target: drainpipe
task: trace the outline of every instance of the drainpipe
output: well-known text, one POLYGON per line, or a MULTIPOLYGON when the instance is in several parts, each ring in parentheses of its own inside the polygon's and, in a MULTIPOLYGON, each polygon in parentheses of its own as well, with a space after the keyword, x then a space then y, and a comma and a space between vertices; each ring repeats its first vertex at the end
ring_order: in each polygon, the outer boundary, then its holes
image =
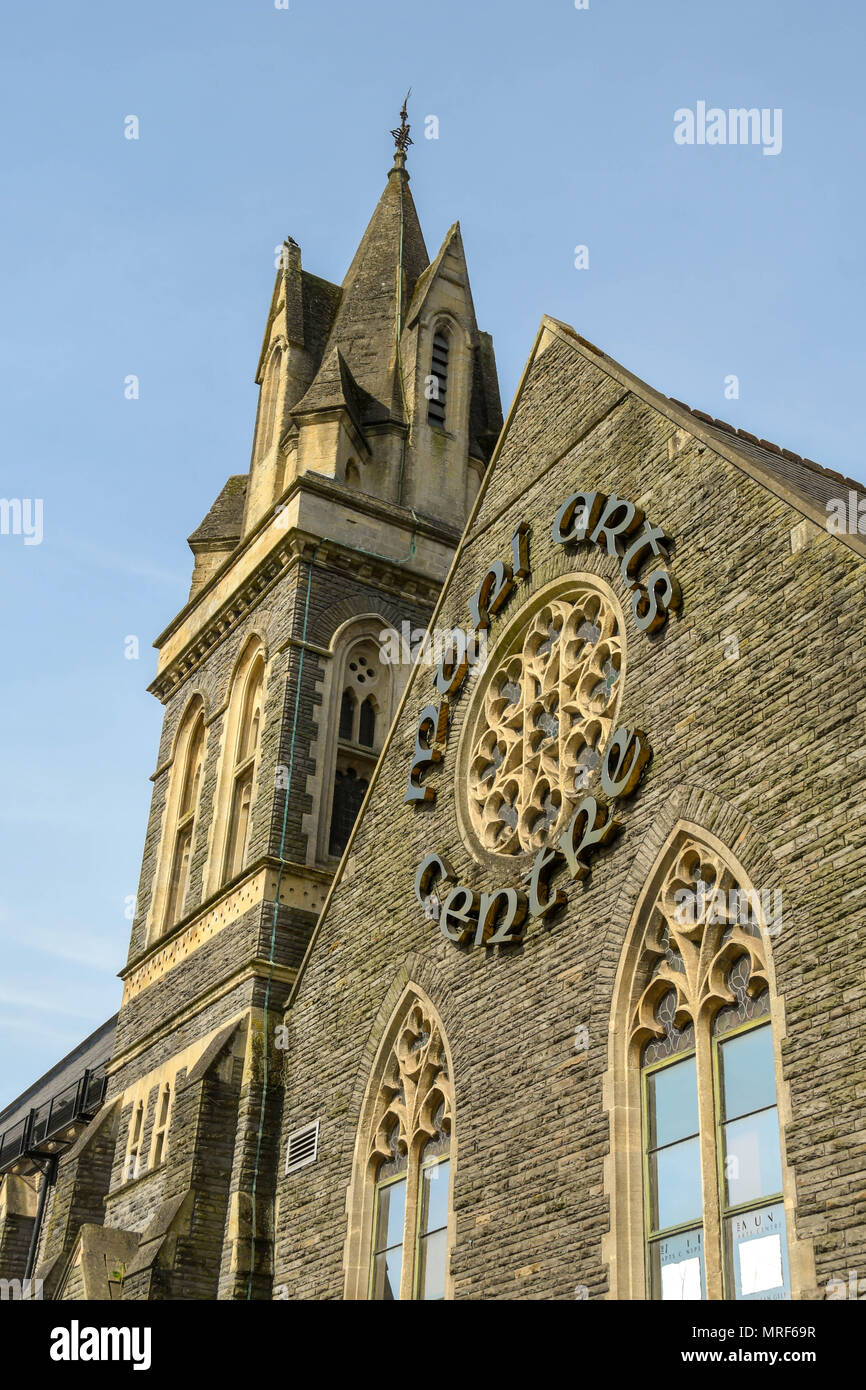
POLYGON ((43 1218, 45 1205, 49 1187, 53 1186, 56 1176, 58 1156, 54 1154, 48 1157, 41 1181, 39 1192, 37 1210, 23 1278, 28 1281, 32 1276, 43 1218))

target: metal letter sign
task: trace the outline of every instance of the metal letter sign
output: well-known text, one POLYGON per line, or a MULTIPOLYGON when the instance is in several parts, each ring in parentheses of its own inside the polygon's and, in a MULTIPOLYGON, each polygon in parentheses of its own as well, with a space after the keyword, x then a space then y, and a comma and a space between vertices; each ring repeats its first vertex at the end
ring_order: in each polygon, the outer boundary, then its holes
MULTIPOLYGON (((521 879, 527 890, 505 885, 483 893, 460 883, 449 862, 438 853, 427 854, 416 872, 414 890, 419 903, 449 941, 459 945, 490 946, 520 943, 527 920, 551 919, 566 904, 567 893, 550 885, 551 876, 564 871, 572 881, 581 882, 590 874, 592 855, 612 841, 620 826, 614 810, 636 791, 652 755, 647 736, 625 725, 613 730, 599 769, 602 798, 587 793, 553 843, 538 850, 530 869, 521 879)), ((620 579, 630 594, 634 623, 640 632, 655 633, 666 623, 670 611, 681 607, 681 590, 668 568, 654 567, 644 581, 638 575, 646 554, 668 563, 664 532, 647 521, 643 513, 633 502, 596 491, 577 491, 569 495, 556 512, 551 529, 552 543, 570 549, 584 542, 598 546, 619 562, 620 579)), ((433 803, 436 789, 422 780, 430 768, 442 763, 452 705, 459 696, 469 671, 471 642, 459 628, 454 630, 433 679, 437 698, 419 716, 405 802, 433 803)), ((506 605, 518 583, 530 575, 528 523, 522 522, 512 536, 510 561, 493 560, 469 601, 470 637, 488 629, 492 617, 506 605)))

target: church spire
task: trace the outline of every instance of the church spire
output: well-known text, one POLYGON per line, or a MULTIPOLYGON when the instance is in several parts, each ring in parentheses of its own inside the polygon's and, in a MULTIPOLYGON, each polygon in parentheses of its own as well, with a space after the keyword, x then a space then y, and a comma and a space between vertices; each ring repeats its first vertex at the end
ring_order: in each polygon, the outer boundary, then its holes
POLYGON ((333 408, 336 399, 342 401, 347 371, 356 385, 352 396, 364 426, 392 421, 405 424, 405 407, 397 366, 395 339, 399 340, 405 307, 410 303, 420 277, 429 265, 429 258, 405 167, 406 149, 412 143, 407 110, 408 92, 401 110, 401 124, 392 132, 395 143, 394 161, 384 189, 341 286, 339 303, 319 365, 307 392, 294 408, 306 412, 333 408), (334 348, 340 349, 341 362, 334 355, 334 348))
POLYGON ((411 138, 407 92, 393 136, 394 154, 385 185, 341 285, 331 284, 302 269, 300 249, 288 237, 284 243, 257 375, 261 391, 243 525, 244 536, 262 519, 293 478, 314 471, 344 482, 351 477, 360 491, 462 524, 502 420, 491 341, 477 328, 459 227, 452 227, 432 267, 405 165, 411 138), (433 378, 440 393, 431 406, 433 378))
POLYGON ((407 148, 414 143, 411 138, 410 133, 411 126, 408 122, 408 115, 407 104, 411 91, 410 87, 404 99, 400 114, 401 122, 400 126, 391 131, 395 144, 394 168, 401 170, 405 169, 407 148))

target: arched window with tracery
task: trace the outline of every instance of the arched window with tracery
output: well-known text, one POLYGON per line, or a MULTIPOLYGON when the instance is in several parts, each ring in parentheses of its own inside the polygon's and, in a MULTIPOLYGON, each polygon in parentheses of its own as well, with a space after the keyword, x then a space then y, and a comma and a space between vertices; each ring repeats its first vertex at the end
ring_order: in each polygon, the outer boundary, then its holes
POLYGON ((405 1300, 436 1301, 450 1296, 449 1255, 452 1236, 453 1092, 444 1034, 434 1012, 419 998, 413 995, 403 1006, 399 1024, 375 1071, 358 1148, 359 1217, 355 1227, 360 1239, 357 1264, 357 1286, 348 1295, 379 1301, 405 1300))
POLYGON ((433 339, 430 369, 426 385, 426 393, 428 401, 428 423, 439 428, 445 428, 447 409, 447 399, 450 339, 447 329, 440 325, 435 330, 433 339))
POLYGON ((264 655, 260 650, 242 678, 243 682, 242 704, 233 749, 228 827, 224 864, 224 879, 228 880, 236 876, 245 867, 249 838, 251 810, 259 748, 264 677, 264 655))
MULTIPOLYGON (((660 1300, 778 1300, 792 1297, 786 1222, 766 924, 760 899, 719 852, 690 835, 680 839, 648 908, 625 988, 627 995, 627 1074, 623 1091, 639 1085, 640 1142, 628 1151, 642 1153, 644 1296, 660 1300)), ((616 1207, 622 1218, 629 1204, 620 1199, 616 1207)), ((629 1149, 625 1133, 613 1140, 629 1149)), ((630 1296, 640 1296, 638 1280, 630 1296)))
POLYGON ((171 851, 171 865, 163 928, 168 931, 183 915, 185 899, 189 883, 194 831, 201 782, 205 736, 204 714, 200 704, 195 704, 188 713, 178 741, 179 769, 181 776, 180 792, 171 851))
POLYGON ((343 654, 337 667, 341 688, 336 734, 337 747, 327 840, 327 855, 338 858, 343 853, 368 787, 385 734, 385 713, 390 711, 391 679, 389 667, 383 661, 378 647, 370 637, 353 643, 343 654))

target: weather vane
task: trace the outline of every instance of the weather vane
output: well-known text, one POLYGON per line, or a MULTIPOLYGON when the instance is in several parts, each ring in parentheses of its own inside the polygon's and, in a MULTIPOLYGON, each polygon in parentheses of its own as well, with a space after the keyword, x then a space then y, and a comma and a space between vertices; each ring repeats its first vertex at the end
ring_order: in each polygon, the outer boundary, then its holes
POLYGON ((410 127, 408 120, 407 104, 411 91, 411 87, 405 97, 400 114, 401 118, 401 125, 390 132, 395 140, 395 148, 404 155, 408 147, 414 143, 409 135, 410 127))

